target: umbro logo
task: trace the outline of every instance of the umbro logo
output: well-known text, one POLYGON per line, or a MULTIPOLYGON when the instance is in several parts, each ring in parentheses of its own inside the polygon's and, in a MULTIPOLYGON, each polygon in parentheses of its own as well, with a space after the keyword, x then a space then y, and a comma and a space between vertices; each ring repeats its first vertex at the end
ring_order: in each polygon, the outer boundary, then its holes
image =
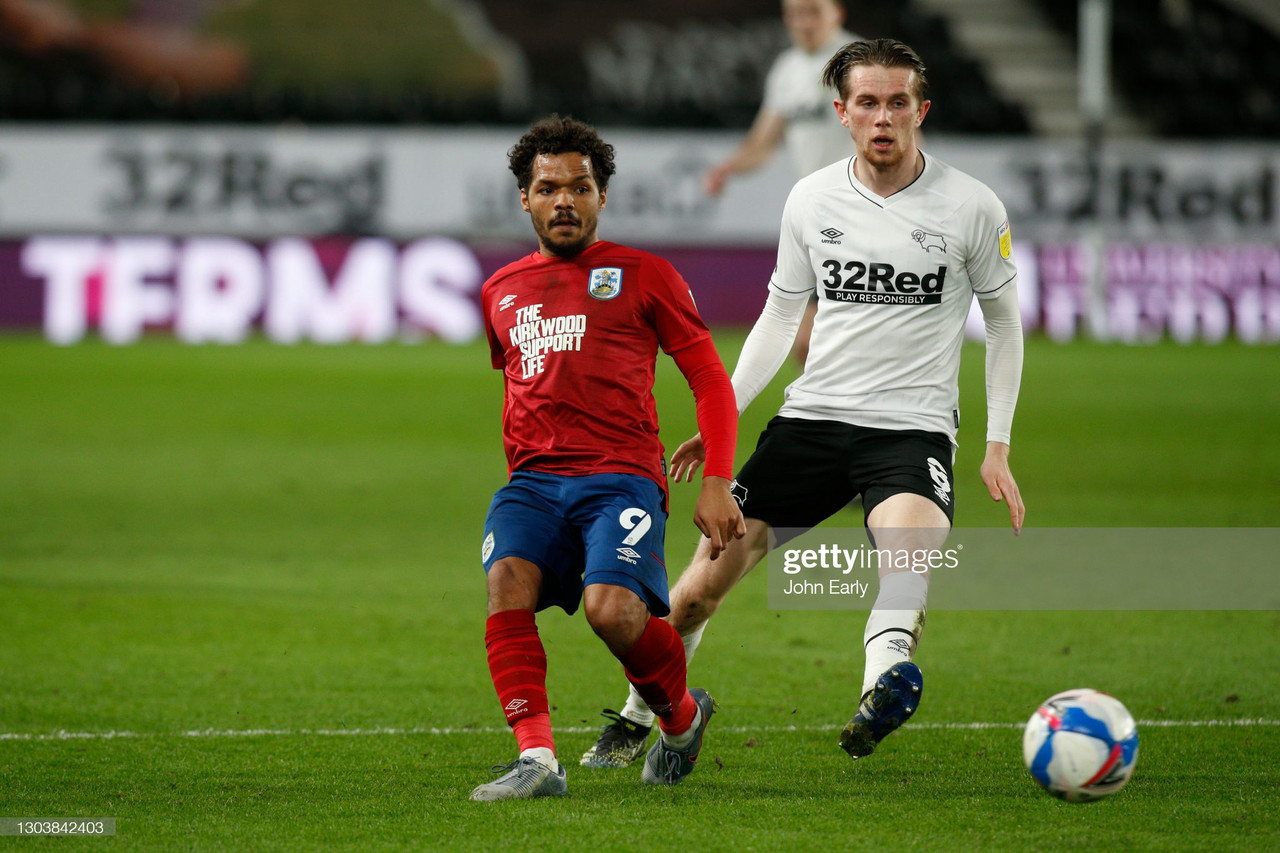
POLYGON ((839 244, 842 242, 838 238, 843 236, 843 232, 835 228, 828 228, 821 231, 820 233, 824 238, 821 242, 829 244, 839 244))
POLYGON ((641 557, 640 553, 629 547, 620 547, 616 549, 618 553, 618 559, 625 561, 633 565, 637 565, 641 557))
POLYGON ((498 310, 500 311, 510 307, 518 297, 514 294, 510 294, 503 297, 498 306, 498 310))
POLYGON ((511 713, 519 713, 529 701, 525 699, 514 699, 505 706, 504 705, 504 710, 511 713))

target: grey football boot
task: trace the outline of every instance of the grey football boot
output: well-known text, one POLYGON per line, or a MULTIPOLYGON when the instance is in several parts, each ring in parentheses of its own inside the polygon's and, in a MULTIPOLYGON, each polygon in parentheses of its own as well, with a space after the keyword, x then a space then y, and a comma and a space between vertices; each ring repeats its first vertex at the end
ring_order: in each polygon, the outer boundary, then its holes
POLYGON ((718 709, 715 701, 704 688, 691 688, 690 692, 701 712, 701 719, 696 728, 693 738, 687 746, 680 748, 669 747, 661 735, 647 754, 642 774, 642 781, 647 784, 660 784, 673 785, 681 782, 696 769, 696 762, 702 746, 704 733, 712 715, 718 709))
POLYGON ((553 772, 535 758, 519 758, 507 765, 493 765, 491 772, 504 774, 494 781, 477 786, 470 794, 471 801, 490 801, 567 795, 566 773, 563 765, 557 764, 557 770, 553 772))

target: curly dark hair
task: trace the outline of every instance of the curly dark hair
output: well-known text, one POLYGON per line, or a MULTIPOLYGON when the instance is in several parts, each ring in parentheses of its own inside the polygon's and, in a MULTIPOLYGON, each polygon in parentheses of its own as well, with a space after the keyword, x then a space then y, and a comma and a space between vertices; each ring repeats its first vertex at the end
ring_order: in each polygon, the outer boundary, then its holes
POLYGON ((928 89, 925 64, 911 47, 894 39, 880 38, 849 43, 836 52, 824 69, 823 78, 824 85, 837 90, 842 100, 848 100, 848 74, 851 68, 861 65, 881 66, 888 68, 900 67, 915 71, 917 100, 924 102, 928 89))
POLYGON ((532 180, 533 162, 539 154, 582 153, 590 158, 594 178, 602 191, 607 188, 608 181, 615 171, 613 146, 604 142, 594 127, 571 117, 554 114, 548 118, 535 123, 508 152, 509 166, 521 190, 527 190, 532 180))

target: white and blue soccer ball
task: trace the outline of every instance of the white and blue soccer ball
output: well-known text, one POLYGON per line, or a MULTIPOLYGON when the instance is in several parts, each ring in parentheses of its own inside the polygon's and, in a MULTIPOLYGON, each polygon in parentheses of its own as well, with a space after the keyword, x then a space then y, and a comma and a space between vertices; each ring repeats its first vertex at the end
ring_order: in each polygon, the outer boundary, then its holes
POLYGON ((1023 742, 1024 761, 1033 778, 1048 792, 1070 802, 1092 802, 1119 791, 1128 782, 1136 763, 1139 741, 1136 724, 1132 716, 1120 701, 1109 695, 1096 690, 1084 688, 1058 693, 1041 704, 1025 726, 1023 742))

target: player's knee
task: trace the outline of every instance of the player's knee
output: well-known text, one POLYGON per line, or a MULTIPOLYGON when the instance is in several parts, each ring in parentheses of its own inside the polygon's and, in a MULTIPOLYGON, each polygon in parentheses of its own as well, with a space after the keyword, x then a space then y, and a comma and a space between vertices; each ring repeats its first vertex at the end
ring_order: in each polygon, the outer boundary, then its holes
POLYGON ((716 585, 710 584, 704 574, 686 580, 682 578, 681 582, 672 595, 672 610, 667 619, 678 632, 684 635, 709 619, 718 609, 726 595, 716 585))
POLYGON ((516 558, 505 558, 497 561, 490 567, 486 577, 489 613, 514 609, 536 609, 542 580, 541 571, 535 564, 516 558))
POLYGON ((695 630, 711 618, 718 609, 720 602, 713 602, 703 599, 684 602, 682 607, 673 609, 667 620, 677 632, 683 636, 695 630))
POLYGON ((703 539, 689 567, 680 578, 671 594, 672 613, 666 619, 683 635, 695 629, 714 615, 733 588, 767 553, 768 526, 754 520, 747 520, 747 535, 730 543, 715 561, 711 560, 709 540, 703 539))
POLYGON ((588 588, 584 597, 584 612, 589 625, 615 655, 625 653, 638 641, 648 622, 650 615, 646 605, 633 591, 624 588, 601 585, 593 585, 588 588))
POLYGON ((487 573, 487 587, 491 590, 505 590, 517 587, 530 585, 538 573, 537 567, 526 561, 515 558, 504 558, 494 562, 487 573))

